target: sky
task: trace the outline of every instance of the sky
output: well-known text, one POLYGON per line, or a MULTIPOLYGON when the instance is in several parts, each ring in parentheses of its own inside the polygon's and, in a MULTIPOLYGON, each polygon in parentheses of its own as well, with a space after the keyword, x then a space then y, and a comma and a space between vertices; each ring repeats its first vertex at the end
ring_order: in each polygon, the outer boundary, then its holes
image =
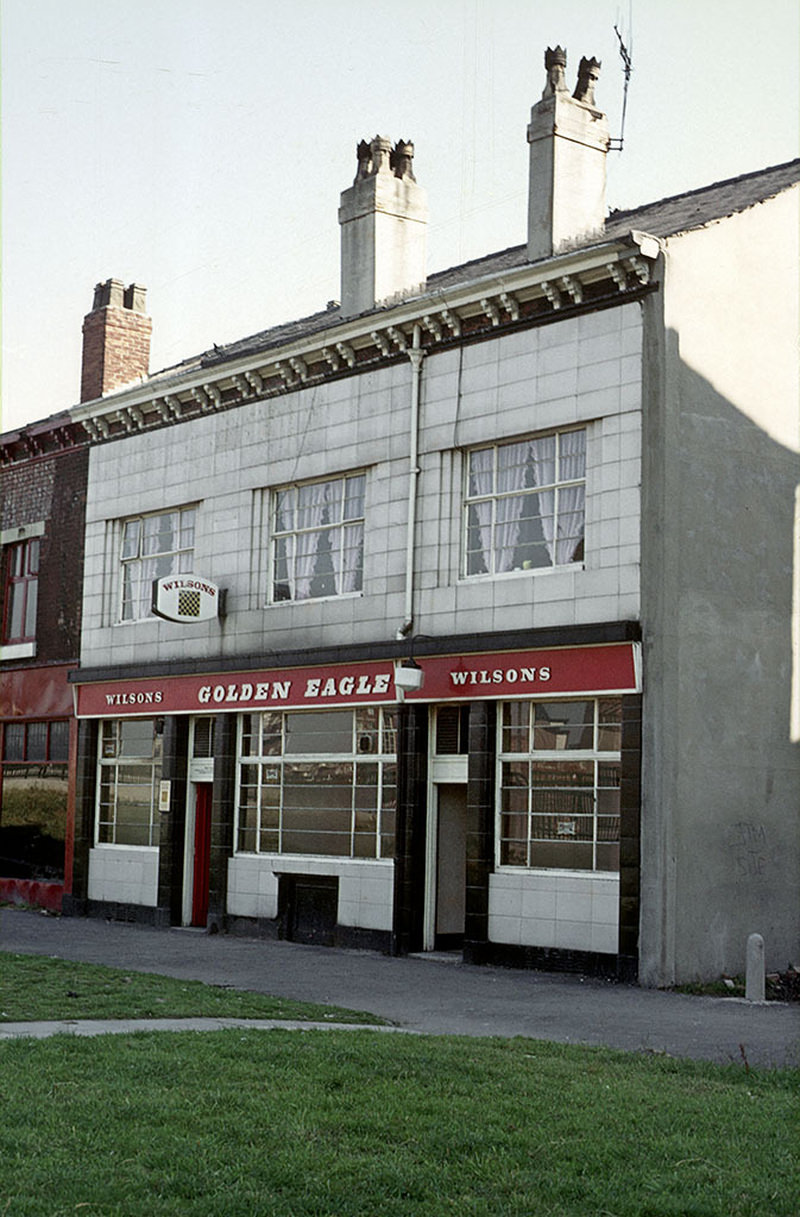
POLYGON ((378 134, 415 142, 415 176, 429 194, 428 273, 526 241, 528 122, 545 83, 545 47, 566 46, 570 84, 583 54, 603 61, 596 102, 609 116, 611 136, 620 136, 624 79, 618 36, 633 55, 622 150, 608 157, 608 207, 631 207, 800 156, 800 6, 793 0, 439 0, 122 0, 0 0, 0 149, 2 176, 2 432, 76 405, 79 398, 82 320, 92 305, 94 284, 112 277, 145 285, 153 328, 151 372, 210 348, 318 311, 339 295, 339 195, 355 178, 355 144, 378 134))

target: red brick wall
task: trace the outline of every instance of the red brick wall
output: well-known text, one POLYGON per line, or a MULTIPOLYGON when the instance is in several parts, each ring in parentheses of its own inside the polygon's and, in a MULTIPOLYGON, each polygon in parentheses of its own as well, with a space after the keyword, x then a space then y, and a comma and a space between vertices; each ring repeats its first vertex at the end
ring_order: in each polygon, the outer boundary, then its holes
MULTIPOLYGON (((34 458, 3 470, 0 488, 0 526, 3 530, 44 521, 45 533, 41 539, 36 638, 36 664, 71 660, 78 656, 83 572, 84 529, 89 446, 43 457, 34 458)), ((0 562, 0 606, 4 605, 6 562, 0 562)))
POLYGON ((147 315, 132 309, 107 306, 93 311, 84 319, 81 401, 92 400, 148 375, 152 321, 147 315))
POLYGON ((47 519, 50 515, 54 480, 55 456, 29 460, 3 470, 0 485, 0 531, 47 519))

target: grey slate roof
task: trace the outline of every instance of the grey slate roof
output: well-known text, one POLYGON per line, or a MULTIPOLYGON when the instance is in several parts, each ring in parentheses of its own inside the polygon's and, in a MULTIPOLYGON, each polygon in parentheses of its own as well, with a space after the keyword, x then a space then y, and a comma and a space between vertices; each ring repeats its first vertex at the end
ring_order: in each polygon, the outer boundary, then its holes
MULTIPOLYGON (((800 158, 784 164, 746 174, 636 208, 612 211, 607 220, 602 240, 613 240, 633 230, 664 238, 711 223, 747 209, 779 194, 800 180, 800 158)), ((194 367, 212 367, 243 356, 265 352, 297 339, 309 337, 339 323, 341 319, 339 307, 334 307, 300 319, 279 325, 196 356, 155 375, 174 375, 194 367)), ((524 265, 526 261, 526 245, 518 245, 428 276, 425 295, 467 284, 472 280, 524 265)))
POLYGON ((709 223, 743 211, 781 193, 800 180, 800 157, 790 162, 709 185, 701 189, 674 196, 630 210, 611 212, 606 224, 606 236, 611 238, 632 230, 638 230, 660 237, 668 237, 709 223))

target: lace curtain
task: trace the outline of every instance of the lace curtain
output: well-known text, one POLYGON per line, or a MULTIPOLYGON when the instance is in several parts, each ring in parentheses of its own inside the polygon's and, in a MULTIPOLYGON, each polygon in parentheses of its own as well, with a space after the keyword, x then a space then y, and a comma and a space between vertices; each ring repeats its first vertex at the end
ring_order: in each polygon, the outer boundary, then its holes
POLYGON ((323 568, 332 594, 338 595, 360 591, 363 566, 363 520, 344 525, 340 522, 343 516, 351 518, 363 510, 363 477, 353 477, 344 482, 340 480, 312 484, 298 488, 295 534, 282 537, 290 570, 294 571, 294 600, 304 600, 312 597, 314 581, 321 573, 321 558, 331 565, 323 568))
POLYGON ((537 514, 550 563, 556 565, 573 561, 583 537, 584 507, 584 484, 565 486, 560 483, 585 477, 585 432, 580 430, 473 452, 470 459, 469 494, 480 500, 469 504, 476 522, 481 561, 487 573, 504 573, 514 568, 521 540, 523 519, 537 514), (496 474, 494 466, 495 453, 497 457, 496 474))
MULTIPOLYGON (((584 536, 585 496, 585 484, 558 487, 558 521, 555 548, 551 555, 552 560, 559 565, 573 561, 584 536)), ((560 437, 560 478, 561 482, 584 478, 585 474, 585 431, 564 432, 560 437)))
POLYGON ((312 530, 295 536, 295 555, 294 568, 295 580, 294 599, 299 600, 309 599, 313 579, 316 572, 316 566, 322 534, 320 525, 330 520, 330 509, 335 499, 335 483, 323 482, 301 487, 298 492, 297 519, 296 528, 312 530))

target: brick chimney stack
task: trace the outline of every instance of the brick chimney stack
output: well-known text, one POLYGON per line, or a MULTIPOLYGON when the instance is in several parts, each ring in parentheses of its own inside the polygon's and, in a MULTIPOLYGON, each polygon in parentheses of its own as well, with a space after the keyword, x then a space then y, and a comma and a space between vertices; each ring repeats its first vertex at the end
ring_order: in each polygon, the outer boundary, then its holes
POLYGON ((393 148, 389 139, 377 136, 369 143, 362 141, 357 148, 357 172, 353 185, 341 194, 339 213, 341 232, 341 312, 344 317, 356 316, 382 303, 395 300, 423 289, 426 279, 428 209, 426 191, 417 184, 413 171, 414 144, 401 140, 393 148))
POLYGON ((581 59, 577 85, 571 96, 565 80, 567 53, 560 46, 545 53, 546 84, 541 100, 533 106, 527 136, 530 149, 528 232, 528 259, 533 261, 550 256, 603 232, 606 215, 606 157, 610 143, 606 116, 595 106, 594 90, 601 65, 596 59, 581 59))
POLYGON ((121 280, 111 279, 96 286, 92 311, 84 318, 81 388, 81 402, 93 400, 148 376, 152 322, 145 312, 146 289, 136 283, 125 288, 121 280))

